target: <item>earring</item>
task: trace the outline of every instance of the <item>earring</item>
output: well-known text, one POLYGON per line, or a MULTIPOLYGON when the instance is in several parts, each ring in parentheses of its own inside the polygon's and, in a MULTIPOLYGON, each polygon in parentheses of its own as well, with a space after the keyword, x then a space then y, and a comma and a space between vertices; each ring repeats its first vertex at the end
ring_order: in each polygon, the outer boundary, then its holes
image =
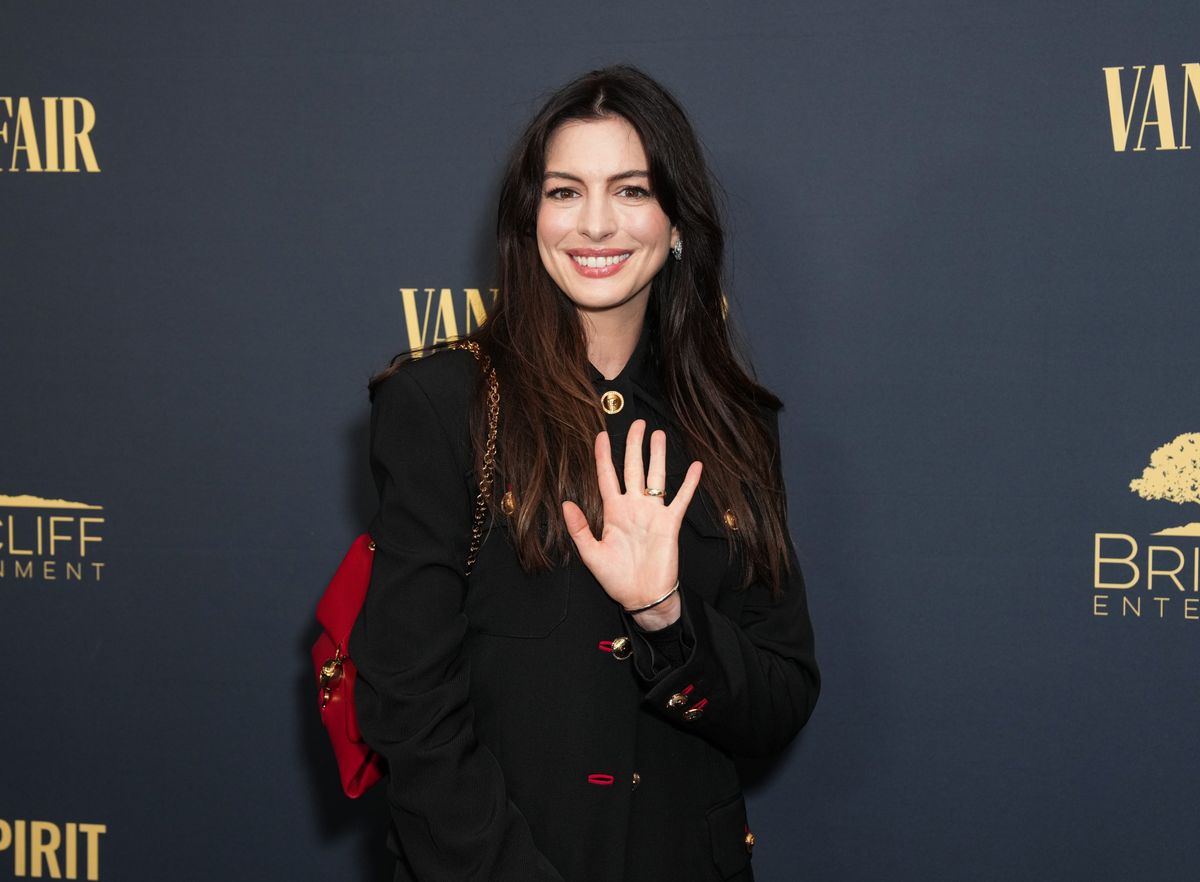
POLYGON ((672 246, 671 251, 676 261, 682 260, 682 239, 680 239, 672 246))

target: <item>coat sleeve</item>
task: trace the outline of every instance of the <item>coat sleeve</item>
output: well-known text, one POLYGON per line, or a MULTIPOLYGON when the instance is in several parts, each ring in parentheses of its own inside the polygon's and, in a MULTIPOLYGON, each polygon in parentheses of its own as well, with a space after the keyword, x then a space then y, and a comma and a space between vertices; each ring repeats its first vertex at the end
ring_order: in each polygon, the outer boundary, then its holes
MULTIPOLYGON (((622 613, 627 633, 633 641, 635 668, 646 690, 644 700, 650 711, 704 738, 733 755, 764 756, 782 749, 808 721, 820 690, 820 676, 815 657, 813 631, 807 606, 805 584, 790 535, 786 544, 792 572, 784 578, 782 595, 776 600, 763 582, 755 582, 724 613, 681 584, 681 619, 661 632, 643 632, 629 614, 622 613)), ((779 464, 777 412, 770 419, 779 464)), ((783 487, 781 466, 776 476, 783 487)))
POLYGON ((405 858, 418 880, 561 880, 560 875, 537 848, 525 817, 508 798, 504 777, 495 756, 476 739, 468 687, 469 669, 462 648, 467 631, 464 573, 473 517, 473 472, 466 464, 466 420, 457 434, 445 430, 431 399, 416 377, 403 368, 377 389, 371 415, 371 466, 379 492, 379 508, 369 530, 376 544, 368 592, 348 645, 358 671, 355 700, 360 728, 367 743, 388 760, 387 794, 392 819, 405 858))

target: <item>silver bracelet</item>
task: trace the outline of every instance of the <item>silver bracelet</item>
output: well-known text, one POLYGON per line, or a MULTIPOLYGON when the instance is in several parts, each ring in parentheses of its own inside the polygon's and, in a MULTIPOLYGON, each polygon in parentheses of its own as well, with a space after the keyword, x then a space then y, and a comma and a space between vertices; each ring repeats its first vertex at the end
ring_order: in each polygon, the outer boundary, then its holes
POLYGON ((624 612, 631 614, 635 614, 647 611, 658 606, 667 600, 674 594, 679 591, 680 584, 677 578, 675 585, 665 594, 656 600, 644 606, 633 609, 623 608, 624 612))

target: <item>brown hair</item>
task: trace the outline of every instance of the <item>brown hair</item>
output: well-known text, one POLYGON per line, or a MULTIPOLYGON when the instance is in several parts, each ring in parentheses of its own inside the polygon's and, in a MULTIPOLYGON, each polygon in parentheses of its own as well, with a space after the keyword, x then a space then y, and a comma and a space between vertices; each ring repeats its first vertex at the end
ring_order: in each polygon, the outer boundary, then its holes
MULTIPOLYGON (((789 567, 785 497, 776 447, 764 408, 777 412, 781 400, 750 377, 732 350, 722 292, 724 237, 713 196, 712 180, 693 129, 678 102, 654 80, 632 66, 616 65, 587 73, 552 94, 515 144, 503 182, 498 206, 498 295, 485 323, 470 335, 490 356, 500 381, 501 405, 497 463, 499 487, 512 486, 518 505, 508 525, 521 565, 528 572, 566 562, 573 545, 562 518, 561 500, 576 500, 598 535, 602 525, 602 504, 596 479, 593 444, 606 422, 589 376, 585 332, 575 307, 545 271, 536 244, 536 222, 542 192, 546 147, 553 132, 566 121, 623 117, 638 132, 648 158, 651 190, 685 243, 681 262, 670 257, 653 280, 645 319, 650 325, 650 358, 658 363, 662 388, 691 458, 703 461, 702 492, 736 517, 737 531, 725 526, 732 548, 742 550, 742 587, 762 578, 776 594, 789 567)), ((471 418, 477 469, 481 463, 486 407, 484 384, 480 383, 471 418)), ((413 356, 403 353, 370 382, 371 391, 413 356)), ((444 347, 439 343, 420 350, 423 355, 444 347)))

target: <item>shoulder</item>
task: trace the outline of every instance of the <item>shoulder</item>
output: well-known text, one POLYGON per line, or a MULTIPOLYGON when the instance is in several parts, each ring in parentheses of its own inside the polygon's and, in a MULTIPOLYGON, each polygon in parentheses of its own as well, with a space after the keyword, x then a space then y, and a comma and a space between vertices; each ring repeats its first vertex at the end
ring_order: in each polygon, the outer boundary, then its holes
POLYGON ((478 380, 480 370, 476 359, 469 351, 461 349, 439 349, 404 362, 375 388, 372 398, 374 409, 387 411, 413 409, 419 412, 431 409, 442 415, 465 410, 478 380))

